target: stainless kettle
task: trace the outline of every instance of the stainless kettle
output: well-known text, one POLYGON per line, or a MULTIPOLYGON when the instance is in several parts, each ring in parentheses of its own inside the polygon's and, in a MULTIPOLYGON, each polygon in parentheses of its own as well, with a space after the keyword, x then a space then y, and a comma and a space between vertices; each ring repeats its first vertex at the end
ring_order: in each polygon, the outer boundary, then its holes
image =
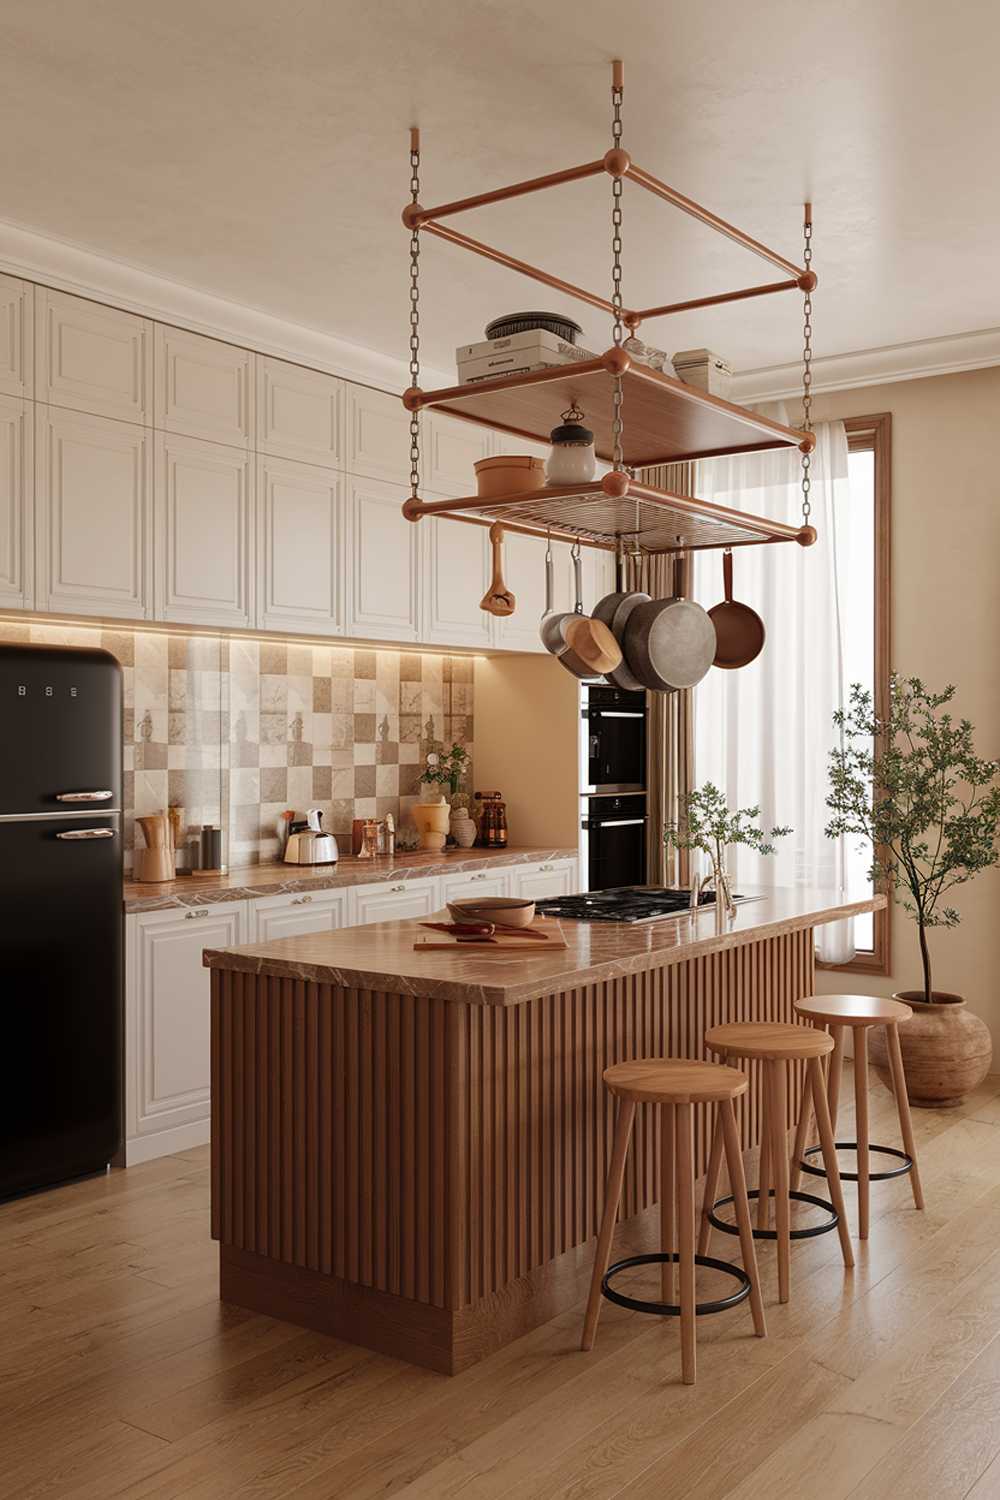
POLYGON ((292 822, 283 857, 285 863, 301 865, 330 864, 337 862, 339 855, 337 841, 335 835, 322 831, 322 811, 315 808, 308 810, 305 822, 292 822))

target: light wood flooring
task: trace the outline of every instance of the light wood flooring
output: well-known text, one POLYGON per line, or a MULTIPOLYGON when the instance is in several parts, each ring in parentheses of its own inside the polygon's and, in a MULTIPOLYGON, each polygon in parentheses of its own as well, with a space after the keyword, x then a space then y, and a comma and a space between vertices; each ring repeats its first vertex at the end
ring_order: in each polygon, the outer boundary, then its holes
MULTIPOLYGON (((1000 1077, 993 1077, 958 1111, 914 1113, 928 1209, 915 1213, 906 1179, 874 1185, 871 1239, 845 1274, 835 1233, 793 1246, 791 1302, 777 1306, 773 1245, 760 1251, 770 1337, 753 1339, 748 1307, 698 1321, 698 1383, 682 1387, 677 1325, 604 1304, 595 1350, 578 1352, 582 1305, 459 1376, 451 1379, 217 1303, 215 1246, 208 1240, 208 1150, 188 1152, 0 1207, 0 1497, 66 1500, 211 1500, 294 1496, 296 1500, 447 1500, 612 1500, 847 1500, 985 1500, 1000 1496, 1000 1077)), ((898 1143, 891 1096, 872 1085, 872 1139, 898 1143)), ((730 1256, 735 1242, 715 1237, 714 1254, 730 1256)), ((839 1136, 851 1131, 850 1111, 844 1109, 839 1136)))

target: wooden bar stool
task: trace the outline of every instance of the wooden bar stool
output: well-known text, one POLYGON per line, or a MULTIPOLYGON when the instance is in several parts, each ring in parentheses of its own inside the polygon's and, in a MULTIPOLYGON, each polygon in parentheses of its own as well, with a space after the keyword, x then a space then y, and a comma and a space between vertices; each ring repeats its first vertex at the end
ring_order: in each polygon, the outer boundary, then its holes
POLYGON ((581 1342, 584 1352, 593 1348, 602 1296, 628 1309, 680 1318, 683 1383, 694 1384, 696 1371, 695 1316, 721 1311, 750 1298, 755 1335, 762 1338, 766 1332, 740 1145, 732 1101, 748 1089, 747 1077, 733 1068, 702 1061, 654 1058, 618 1063, 602 1074, 607 1088, 619 1101, 605 1200, 581 1342), (660 1105, 661 1133, 661 1253, 628 1257, 608 1267, 615 1223, 620 1202, 627 1153, 636 1107, 639 1103, 660 1105), (733 1194, 744 1268, 695 1253, 693 1105, 700 1103, 715 1104, 733 1194), (628 1267, 660 1264, 661 1301, 651 1302, 628 1297, 612 1288, 611 1279, 628 1267), (695 1265, 726 1272, 740 1283, 735 1293, 715 1301, 695 1303, 695 1265), (679 1266, 680 1303, 674 1304, 674 1264, 679 1266), (678 1244, 674 1252, 675 1216, 678 1244))
MULTIPOLYGON (((857 1141, 836 1143, 836 1149, 857 1151, 858 1172, 840 1171, 841 1179, 858 1182, 859 1238, 868 1239, 870 1183, 909 1174, 915 1207, 922 1210, 924 1205, 897 1026, 912 1017, 912 1008, 901 1002, 876 996, 854 995, 818 995, 795 1001, 795 1010, 815 1026, 828 1028, 835 1041, 829 1064, 827 1100, 835 1134, 846 1027, 853 1030, 854 1071, 857 1141), (868 1061, 867 1038, 869 1028, 879 1025, 886 1027, 887 1050, 904 1150, 870 1143, 869 1130, 868 1061), (870 1157, 872 1152, 897 1159, 903 1164, 880 1172, 872 1172, 870 1157)), ((793 1158, 793 1172, 797 1182, 800 1169, 817 1176, 825 1171, 808 1159, 818 1150, 815 1146, 806 1149, 808 1118, 800 1119, 793 1158)))
MULTIPOLYGON (((779 1299, 784 1304, 790 1299, 790 1244, 793 1239, 811 1238, 837 1228, 845 1267, 852 1267, 854 1263, 820 1058, 834 1051, 834 1040, 824 1032, 802 1025, 757 1022, 728 1024, 712 1027, 705 1035, 706 1046, 726 1059, 757 1060, 762 1063, 764 1087, 758 1188, 747 1195, 758 1201, 758 1219, 754 1238, 777 1240, 779 1299), (787 1068, 796 1061, 806 1062, 806 1083, 798 1120, 808 1119, 812 1097, 830 1189, 831 1202, 799 1191, 790 1181, 787 1130, 787 1068), (807 1203, 826 1211, 828 1218, 817 1225, 792 1230, 790 1223, 790 1200, 807 1203), (770 1197, 775 1201, 775 1230, 768 1227, 770 1197)), ((737 1228, 717 1215, 732 1198, 716 1199, 723 1146, 716 1126, 703 1198, 699 1252, 708 1253, 712 1226, 732 1235, 737 1228)))

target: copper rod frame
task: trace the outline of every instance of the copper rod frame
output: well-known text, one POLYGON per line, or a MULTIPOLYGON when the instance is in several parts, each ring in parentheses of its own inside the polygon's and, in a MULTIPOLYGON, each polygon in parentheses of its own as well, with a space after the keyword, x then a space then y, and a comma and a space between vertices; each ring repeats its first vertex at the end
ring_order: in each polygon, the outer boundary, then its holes
MULTIPOLYGON (((615 543, 588 539, 570 531, 562 530, 557 527, 532 527, 524 524, 511 522, 504 517, 500 522, 505 532, 512 532, 544 540, 574 544, 598 550, 615 551, 615 543)), ((496 523, 488 518, 469 514, 453 514, 445 516, 448 520, 490 528, 496 523)))
POLYGON ((522 490, 503 496, 489 498, 470 496, 430 501, 406 502, 408 518, 416 520, 424 516, 450 512, 480 510, 486 512, 522 501, 601 498, 605 493, 599 481, 595 481, 587 485, 557 485, 527 492, 522 490))
POLYGON ((640 309, 633 313, 626 315, 625 320, 631 326, 637 326, 632 320, 643 321, 653 318, 725 303, 748 299, 790 290, 801 290, 798 280, 786 280, 688 300, 672 304, 640 309))
POLYGON ((516 258, 502 251, 434 221, 426 221, 420 226, 423 230, 552 288, 593 306, 610 315, 614 315, 614 307, 610 301, 516 258))
POLYGON ((562 170, 426 209, 422 208, 412 215, 412 222, 418 227, 423 227, 433 221, 462 212, 594 176, 606 171, 603 158, 579 166, 562 170))
POLYGON ((795 540, 799 538, 801 528, 741 512, 719 504, 665 491, 636 479, 630 479, 626 498, 675 510, 694 517, 715 521, 753 532, 772 539, 795 540))

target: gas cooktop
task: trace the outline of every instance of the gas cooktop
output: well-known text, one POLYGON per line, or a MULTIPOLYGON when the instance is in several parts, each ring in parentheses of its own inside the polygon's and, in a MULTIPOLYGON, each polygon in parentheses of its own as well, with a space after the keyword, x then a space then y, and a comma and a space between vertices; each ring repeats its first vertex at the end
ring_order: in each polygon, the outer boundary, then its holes
MULTIPOLYGON (((536 911, 544 915, 584 921, 609 921, 634 924, 685 914, 690 908, 690 891, 683 889, 660 888, 645 886, 633 886, 609 889, 536 901, 536 911)), ((715 900, 714 892, 703 892, 699 898, 699 905, 713 905, 715 900)), ((748 898, 735 896, 733 900, 744 900, 748 898)))

